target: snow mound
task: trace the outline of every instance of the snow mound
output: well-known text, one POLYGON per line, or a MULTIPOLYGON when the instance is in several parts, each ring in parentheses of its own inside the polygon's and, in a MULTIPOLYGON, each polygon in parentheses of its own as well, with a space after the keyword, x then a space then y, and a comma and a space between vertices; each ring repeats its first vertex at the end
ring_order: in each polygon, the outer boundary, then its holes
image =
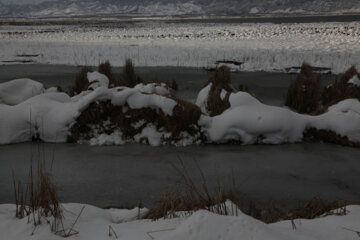
MULTIPOLYGON (((28 141, 32 139, 40 139, 46 142, 66 142, 70 133, 69 129, 75 122, 77 117, 92 103, 98 101, 110 100, 115 105, 124 105, 126 102, 131 108, 138 109, 148 107, 156 109, 160 109, 166 114, 171 115, 174 107, 177 105, 176 101, 154 94, 144 94, 135 89, 125 88, 118 88, 110 89, 102 87, 98 87, 93 91, 84 92, 74 98, 70 98, 66 93, 49 92, 32 97, 17 105, 12 106, 0 104, 0 144, 28 141)), ((101 139, 94 140, 93 144, 100 143, 106 144, 109 140, 104 137, 101 139)), ((121 143, 115 133, 112 137, 114 142, 121 143)))
POLYGON ((8 82, 2 83, 0 85, 0 104, 12 105, 16 105, 32 97, 40 94, 44 92, 44 88, 42 84, 33 80, 25 78, 21 79, 16 79, 8 82))
POLYGON ((109 85, 109 79, 105 75, 95 71, 93 72, 89 72, 87 73, 87 77, 89 84, 88 89, 92 89, 93 90, 99 87, 106 87, 106 89, 109 85))
POLYGON ((301 115, 284 108, 269 106, 261 103, 249 94, 244 92, 230 94, 229 100, 231 105, 229 109, 225 111, 221 114, 213 117, 204 116, 200 119, 200 123, 204 128, 209 140, 213 142, 224 143, 234 140, 240 141, 244 144, 262 143, 271 144, 278 144, 286 142, 298 142, 302 140, 302 134, 307 125, 307 116, 301 115))
MULTIPOLYGON (((330 107, 326 113, 317 116, 313 116, 297 113, 285 108, 266 105, 262 103, 250 94, 245 92, 239 92, 235 93, 231 93, 229 97, 230 107, 221 114, 211 117, 207 115, 202 115, 198 123, 203 129, 208 141, 218 143, 225 143, 231 141, 239 141, 243 144, 250 144, 259 143, 270 144, 293 143, 303 141, 303 134, 307 129, 312 128, 319 130, 328 130, 333 132, 354 142, 360 142, 360 102, 356 99, 346 99, 330 107)), ((210 86, 206 86, 199 93, 196 103, 202 110, 206 114, 206 100, 208 97, 210 86)))
POLYGON ((354 85, 358 87, 360 87, 360 80, 358 75, 355 75, 347 82, 354 85))

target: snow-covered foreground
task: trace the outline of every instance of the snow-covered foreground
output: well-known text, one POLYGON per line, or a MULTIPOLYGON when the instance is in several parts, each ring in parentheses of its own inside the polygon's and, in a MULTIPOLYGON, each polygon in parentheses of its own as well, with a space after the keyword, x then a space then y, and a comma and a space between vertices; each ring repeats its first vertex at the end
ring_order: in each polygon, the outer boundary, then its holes
MULTIPOLYGON (((136 209, 128 210, 112 209, 106 210, 87 205, 70 203, 62 205, 64 216, 64 227, 68 232, 81 210, 85 207, 74 227, 72 232, 78 231, 78 234, 72 236, 67 239, 90 240, 120 239, 133 240, 162 239, 167 240, 182 239, 252 239, 277 240, 302 239, 306 240, 313 239, 355 240, 360 238, 356 231, 359 231, 360 206, 347 206, 348 214, 341 216, 332 215, 311 220, 299 219, 294 220, 295 230, 291 221, 282 221, 271 224, 266 224, 250 217, 239 211, 237 216, 222 216, 203 210, 198 211, 188 216, 170 219, 161 219, 156 221, 148 220, 137 220, 138 214, 142 215, 147 209, 136 209)), ((26 239, 46 240, 65 239, 51 232, 50 224, 45 221, 34 229, 31 217, 29 224, 27 217, 20 220, 15 218, 15 204, 2 204, 0 208, 0 225, 1 239, 11 240, 26 239)), ((52 218, 48 218, 51 224, 52 218)))
POLYGON ((360 22, 340 23, 311 23, 283 24, 257 23, 253 24, 221 23, 217 24, 207 23, 181 23, 150 22, 146 23, 132 23, 104 26, 0 26, 0 61, 4 64, 32 61, 40 63, 80 65, 97 65, 102 61, 109 60, 115 66, 123 66, 125 58, 131 58, 137 66, 174 66, 213 67, 217 60, 231 60, 243 63, 237 70, 256 71, 262 70, 269 71, 283 71, 287 68, 298 67, 305 61, 313 66, 329 68, 335 73, 342 73, 352 65, 360 67, 360 22))

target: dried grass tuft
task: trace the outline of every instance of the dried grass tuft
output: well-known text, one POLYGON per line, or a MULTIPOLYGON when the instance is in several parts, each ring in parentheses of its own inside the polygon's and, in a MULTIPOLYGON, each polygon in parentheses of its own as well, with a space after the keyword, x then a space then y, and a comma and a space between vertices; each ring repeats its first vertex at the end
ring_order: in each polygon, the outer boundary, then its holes
POLYGON ((112 73, 112 69, 111 65, 109 61, 105 61, 107 62, 101 63, 99 64, 98 68, 98 72, 105 75, 109 80, 109 86, 115 86, 114 77, 112 73))
POLYGON ((134 66, 131 59, 126 59, 125 66, 124 65, 122 76, 118 78, 116 84, 119 84, 114 86, 120 86, 133 87, 138 84, 142 82, 143 82, 141 78, 135 74, 134 66))
POLYGON ((289 87, 286 99, 285 105, 294 110, 300 113, 314 113, 318 110, 321 97, 321 80, 320 75, 317 77, 313 74, 311 66, 305 63, 303 63, 300 74, 299 74, 294 82, 289 87))
POLYGON ((77 75, 75 79, 75 85, 72 89, 70 94, 74 95, 78 94, 88 89, 89 83, 87 77, 87 73, 92 71, 92 70, 90 67, 86 66, 83 67, 82 67, 80 71, 77 75))
POLYGON ((16 182, 14 171, 13 173, 14 195, 15 196, 16 210, 15 217, 21 219, 27 216, 29 223, 31 219, 35 227, 39 225, 44 221, 49 222, 48 217, 53 218, 51 229, 55 232, 57 231, 63 219, 63 215, 58 198, 58 189, 52 180, 52 176, 50 172, 46 171, 43 164, 39 164, 36 174, 33 170, 32 160, 30 165, 28 182, 25 184, 20 181, 16 182))
POLYGON ((202 178, 202 182, 201 187, 197 187, 188 173, 183 163, 180 158, 181 168, 173 164, 172 165, 181 179, 182 187, 176 191, 165 191, 158 203, 142 218, 156 220, 162 218, 170 218, 179 217, 177 214, 188 215, 198 210, 203 209, 210 211, 217 214, 226 215, 237 215, 238 207, 234 204, 230 208, 226 203, 227 200, 235 201, 235 194, 231 191, 226 191, 220 188, 216 194, 212 195, 208 189, 204 175, 199 167, 197 166, 202 178))
POLYGON ((214 74, 209 80, 207 84, 211 83, 211 87, 208 95, 207 104, 207 110, 211 116, 219 115, 220 114, 230 107, 229 97, 233 90, 230 86, 230 70, 227 66, 222 66, 216 70, 214 74), (221 96, 221 93, 226 90, 226 95, 222 100, 221 96))
POLYGON ((320 217, 331 215, 345 215, 348 213, 346 209, 347 202, 335 201, 329 201, 321 199, 319 196, 316 196, 309 201, 309 202, 294 209, 286 210, 282 210, 278 208, 271 204, 266 209, 257 208, 253 202, 251 202, 248 209, 243 212, 248 215, 262 221, 266 223, 273 223, 284 220, 306 219, 314 219, 320 217))

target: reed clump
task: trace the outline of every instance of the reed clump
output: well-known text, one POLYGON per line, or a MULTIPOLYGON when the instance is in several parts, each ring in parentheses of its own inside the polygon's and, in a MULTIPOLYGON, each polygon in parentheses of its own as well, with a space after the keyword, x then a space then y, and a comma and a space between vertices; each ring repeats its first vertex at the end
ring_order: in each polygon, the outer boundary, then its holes
POLYGON ((309 114, 318 111, 321 98, 321 80, 320 75, 316 77, 313 73, 310 65, 303 63, 300 73, 297 77, 295 81, 289 86, 288 92, 286 98, 285 105, 294 110, 300 113, 305 113, 309 114))
POLYGON ((210 91, 209 90, 206 106, 208 112, 210 116, 215 116, 220 114, 230 107, 229 97, 233 90, 230 84, 231 80, 230 75, 230 69, 226 66, 222 66, 216 70, 213 76, 209 80, 207 84, 211 84, 210 91))
POLYGON ((21 219, 27 217, 29 223, 31 220, 35 227, 44 222, 50 223, 50 219, 52 219, 51 228, 53 232, 57 232, 59 227, 63 220, 63 213, 59 202, 57 186, 53 183, 52 174, 48 171, 46 171, 43 164, 39 164, 37 168, 37 172, 34 172, 32 162, 31 163, 29 173, 28 181, 25 183, 15 180, 15 174, 13 170, 13 179, 15 202, 16 206, 15 217, 21 219))
POLYGON ((234 203, 236 199, 234 192, 231 190, 225 190, 219 187, 218 191, 214 194, 211 193, 209 189, 204 175, 200 168, 198 167, 199 172, 202 178, 202 183, 200 187, 195 184, 189 175, 183 163, 180 158, 180 168, 173 164, 172 165, 175 170, 180 177, 181 187, 175 191, 165 191, 160 199, 156 204, 143 218, 155 220, 162 218, 172 218, 190 214, 197 210, 204 209, 217 214, 237 216, 238 214, 238 208, 234 203))
POLYGON ((88 89, 89 83, 87 77, 87 73, 92 71, 92 69, 91 68, 87 66, 83 66, 80 71, 76 76, 75 81, 75 85, 72 89, 71 91, 71 95, 76 95, 82 92, 82 91, 86 91, 88 89))

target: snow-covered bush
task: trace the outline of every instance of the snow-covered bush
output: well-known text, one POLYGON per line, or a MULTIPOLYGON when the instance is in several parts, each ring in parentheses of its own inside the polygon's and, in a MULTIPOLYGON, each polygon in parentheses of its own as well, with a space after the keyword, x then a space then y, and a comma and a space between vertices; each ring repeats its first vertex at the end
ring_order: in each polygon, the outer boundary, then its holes
POLYGON ((360 101, 360 73, 358 73, 355 67, 351 67, 351 68, 347 70, 340 80, 329 86, 325 87, 325 88, 322 95, 322 101, 324 106, 330 106, 337 103, 342 100, 352 98, 356 98, 360 101))
MULTIPOLYGON (((145 93, 136 88, 119 88, 114 95, 125 96, 125 98, 120 104, 113 100, 105 100, 91 103, 80 115, 72 126, 69 141, 90 140, 95 144, 99 142, 96 138, 108 136, 109 138, 115 132, 119 130, 118 143, 122 143, 129 141, 148 143, 152 145, 158 145, 166 143, 185 145, 196 143, 201 137, 201 132, 198 123, 201 113, 200 109, 194 104, 178 99, 172 96, 162 96, 155 93, 145 93)), ((117 141, 112 141, 113 145, 117 141)))

